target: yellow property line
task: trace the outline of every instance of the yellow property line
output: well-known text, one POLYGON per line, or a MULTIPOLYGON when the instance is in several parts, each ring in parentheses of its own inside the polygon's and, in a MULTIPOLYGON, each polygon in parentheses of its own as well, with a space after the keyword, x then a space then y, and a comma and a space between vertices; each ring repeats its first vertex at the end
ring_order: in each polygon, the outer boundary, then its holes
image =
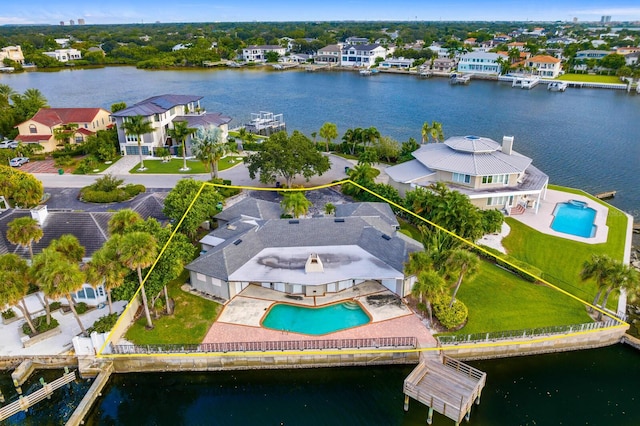
MULTIPOLYGON (((176 226, 143 280, 142 285, 144 285, 154 268, 195 203, 205 186, 249 190, 285 192, 310 191, 331 187, 347 183, 355 186, 371 194, 393 206, 422 221, 450 235, 464 243, 510 266, 547 285, 553 289, 593 309, 618 322, 617 326, 602 328, 581 332, 548 336, 522 342, 504 342, 478 343, 467 345, 458 345, 447 347, 425 348, 401 350, 341 350, 316 352, 320 354, 346 354, 369 353, 402 352, 417 352, 437 350, 450 350, 458 348, 472 348, 496 346, 519 345, 555 340, 568 336, 579 335, 609 329, 627 327, 629 324, 610 314, 599 307, 595 306, 502 258, 442 227, 426 219, 398 204, 349 179, 308 188, 272 188, 226 185, 203 182, 184 214, 176 226)), ((99 350, 96 356, 100 358, 112 358, 150 356, 149 357, 169 356, 173 354, 103 354, 104 350, 111 340, 114 331, 120 324, 131 307, 131 301, 138 297, 141 290, 140 285, 99 350)), ((271 352, 260 352, 256 355, 256 352, 199 353, 174 354, 178 356, 211 356, 216 353, 220 356, 265 356, 269 354, 276 355, 311 355, 317 353, 310 351, 275 351, 271 352)))

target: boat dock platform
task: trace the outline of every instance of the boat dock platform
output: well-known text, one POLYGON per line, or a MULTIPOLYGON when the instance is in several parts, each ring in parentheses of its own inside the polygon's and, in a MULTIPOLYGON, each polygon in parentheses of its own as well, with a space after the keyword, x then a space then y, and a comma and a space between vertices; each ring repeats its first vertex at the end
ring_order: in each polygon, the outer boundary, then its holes
POLYGON ((259 135, 265 136, 269 136, 272 134, 282 130, 286 130, 286 125, 284 121, 283 114, 274 114, 271 112, 261 111, 258 113, 251 113, 251 122, 244 125, 244 126, 248 132, 259 135))
POLYGON ((275 70, 284 70, 298 67, 300 65, 296 63, 279 63, 277 64, 272 64, 272 68, 275 70))
POLYGON ((467 84, 470 82, 471 78, 471 74, 451 74, 450 78, 449 80, 450 84, 467 84))
POLYGON ((448 357, 422 357, 420 362, 404 381, 403 391, 405 395, 404 410, 408 412, 409 404, 409 397, 429 407, 427 423, 432 424, 433 410, 453 420, 458 426, 464 417, 468 422, 473 403, 479 404, 481 392, 486 382, 486 373, 461 362, 448 357))

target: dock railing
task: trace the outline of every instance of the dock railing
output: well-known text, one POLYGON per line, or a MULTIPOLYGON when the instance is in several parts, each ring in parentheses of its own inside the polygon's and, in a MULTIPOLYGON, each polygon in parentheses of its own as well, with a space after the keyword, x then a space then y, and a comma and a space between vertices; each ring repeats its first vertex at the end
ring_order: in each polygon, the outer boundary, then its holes
POLYGON ((521 339, 545 336, 576 333, 611 327, 620 324, 616 319, 609 319, 608 320, 595 322, 572 325, 556 326, 519 330, 514 330, 494 332, 457 335, 442 335, 436 336, 439 344, 443 346, 485 342, 490 342, 521 339))
POLYGON ((121 345, 112 345, 112 354, 129 354, 134 355, 139 354, 180 353, 217 353, 240 352, 264 352, 287 351, 322 350, 380 348, 417 348, 417 337, 380 337, 378 338, 343 339, 298 340, 286 341, 238 342, 205 343, 197 344, 167 344, 135 345, 131 344, 121 345))

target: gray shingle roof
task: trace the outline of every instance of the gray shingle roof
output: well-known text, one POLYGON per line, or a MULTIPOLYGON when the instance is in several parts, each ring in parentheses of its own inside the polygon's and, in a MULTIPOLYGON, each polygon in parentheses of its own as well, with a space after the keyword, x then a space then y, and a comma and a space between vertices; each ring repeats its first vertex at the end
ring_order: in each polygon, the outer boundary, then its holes
POLYGON ((144 100, 122 110, 110 114, 115 117, 129 117, 139 115, 147 117, 156 114, 164 113, 165 112, 176 106, 185 105, 202 99, 202 96, 165 94, 163 95, 155 96, 144 100))
POLYGON ((220 212, 215 218, 226 222, 231 222, 241 217, 246 217, 258 219, 275 219, 280 218, 282 211, 280 204, 263 200, 248 197, 229 207, 220 212))

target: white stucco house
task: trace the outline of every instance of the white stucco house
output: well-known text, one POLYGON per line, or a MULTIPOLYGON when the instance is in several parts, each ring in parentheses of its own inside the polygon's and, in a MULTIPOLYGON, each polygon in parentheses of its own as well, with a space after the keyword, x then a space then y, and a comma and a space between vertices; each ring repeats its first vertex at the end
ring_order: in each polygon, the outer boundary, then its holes
POLYGON ((67 49, 57 49, 51 52, 42 52, 47 56, 51 57, 61 62, 67 62, 73 60, 77 60, 82 59, 82 55, 80 51, 76 49, 71 48, 67 49))
POLYGON ((417 187, 426 187, 437 182, 443 182, 451 189, 465 194, 474 205, 482 209, 499 209, 511 214, 521 213, 526 209, 538 210, 540 201, 545 196, 549 179, 547 175, 532 165, 532 159, 513 150, 514 137, 505 135, 501 145, 490 138, 474 136, 453 136, 441 143, 432 143, 423 145, 412 153, 414 159, 385 169, 389 177, 389 184, 397 189, 401 195, 417 187))
POLYGON ((525 64, 532 74, 545 78, 555 78, 559 76, 562 70, 561 60, 557 58, 547 55, 536 55, 526 60, 525 64))
POLYGON ((382 46, 378 44, 359 44, 357 45, 346 45, 342 48, 340 65, 347 67, 364 67, 369 68, 376 64, 376 58, 380 58, 384 59, 386 55, 386 49, 382 46))
POLYGON ((501 67, 498 61, 499 58, 508 59, 508 56, 503 54, 490 52, 470 52, 460 56, 457 68, 457 72, 466 73, 496 75, 500 73, 501 67))
POLYGON ((272 52, 276 52, 280 57, 284 56, 287 52, 287 48, 277 45, 251 45, 243 49, 242 54, 242 60, 249 62, 266 62, 267 58, 267 53, 272 52))

